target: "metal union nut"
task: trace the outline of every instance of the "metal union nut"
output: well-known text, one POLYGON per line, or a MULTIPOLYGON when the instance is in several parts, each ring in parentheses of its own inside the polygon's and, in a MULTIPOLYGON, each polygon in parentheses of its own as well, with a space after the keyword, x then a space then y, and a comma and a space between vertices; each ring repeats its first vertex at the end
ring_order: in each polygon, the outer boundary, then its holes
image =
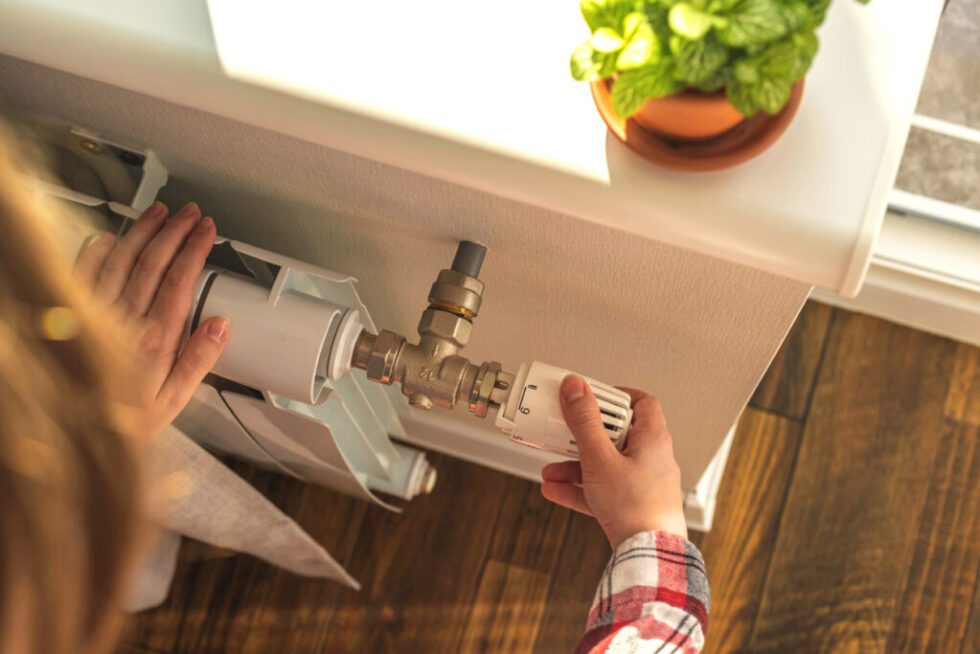
POLYGON ((430 290, 429 297, 429 302, 472 317, 478 314, 485 285, 477 279, 453 270, 442 270, 430 290))
POLYGON ((367 378, 385 384, 391 384, 399 352, 406 339, 395 333, 384 329, 376 338, 366 369, 367 378))
POLYGON ((431 336, 452 342, 461 347, 465 346, 469 341, 472 330, 472 323, 465 319, 446 311, 429 308, 423 312, 418 329, 420 336, 431 336))
POLYGON ((436 283, 455 286, 462 288, 478 295, 482 296, 485 288, 485 284, 478 279, 457 271, 444 269, 437 276, 436 283))
POLYGON ((501 371, 501 364, 497 362, 484 362, 481 366, 469 394, 468 405, 470 411, 477 417, 483 418, 487 416, 493 390, 496 385, 497 376, 501 371))

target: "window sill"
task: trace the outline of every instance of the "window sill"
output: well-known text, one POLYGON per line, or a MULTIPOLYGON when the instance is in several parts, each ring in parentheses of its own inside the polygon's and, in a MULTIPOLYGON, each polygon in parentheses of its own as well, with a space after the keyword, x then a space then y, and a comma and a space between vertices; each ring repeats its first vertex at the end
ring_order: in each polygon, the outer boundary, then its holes
POLYGON ((664 170, 640 159, 608 135, 585 86, 569 79, 567 56, 586 31, 575 3, 499 3, 475 16, 450 0, 330 4, 284 0, 275 4, 193 0, 73 3, 68 0, 8 0, 0 5, 0 52, 400 167, 835 291, 849 297, 860 288, 885 213, 941 11, 942 1, 903 3, 836 1, 821 35, 822 43, 798 116, 779 142, 757 159, 728 171, 694 174, 664 170))

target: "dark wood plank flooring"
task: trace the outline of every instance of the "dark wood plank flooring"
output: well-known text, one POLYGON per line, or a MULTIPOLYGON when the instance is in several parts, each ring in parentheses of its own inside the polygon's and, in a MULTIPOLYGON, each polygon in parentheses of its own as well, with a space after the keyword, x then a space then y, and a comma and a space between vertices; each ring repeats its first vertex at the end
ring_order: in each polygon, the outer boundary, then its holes
MULTIPOLYGON (((808 303, 741 420, 723 482, 713 531, 692 536, 706 555, 714 600, 706 652, 949 652, 980 653, 978 569, 980 562, 980 350, 879 320, 808 303)), ((597 580, 610 551, 594 522, 542 500, 535 484, 434 454, 441 478, 435 493, 412 502, 398 516, 333 493, 239 464, 234 467, 310 531, 363 583, 359 594, 327 582, 299 578, 252 559, 193 543, 184 546, 170 598, 162 608, 131 618, 118 651, 138 654, 173 652, 407 652, 569 653, 578 641, 597 580)))

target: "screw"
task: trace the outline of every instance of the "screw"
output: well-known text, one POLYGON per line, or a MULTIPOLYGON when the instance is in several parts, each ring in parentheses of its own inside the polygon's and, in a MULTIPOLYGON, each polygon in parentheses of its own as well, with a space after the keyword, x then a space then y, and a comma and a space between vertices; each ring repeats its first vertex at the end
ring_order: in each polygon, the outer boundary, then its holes
POLYGON ((420 393, 415 393, 409 397, 409 401, 410 405, 416 408, 424 410, 430 410, 433 406, 433 402, 427 395, 420 393))
POLYGON ((80 142, 80 147, 85 150, 93 154, 100 154, 102 151, 102 145, 94 141, 87 139, 82 139, 80 142))

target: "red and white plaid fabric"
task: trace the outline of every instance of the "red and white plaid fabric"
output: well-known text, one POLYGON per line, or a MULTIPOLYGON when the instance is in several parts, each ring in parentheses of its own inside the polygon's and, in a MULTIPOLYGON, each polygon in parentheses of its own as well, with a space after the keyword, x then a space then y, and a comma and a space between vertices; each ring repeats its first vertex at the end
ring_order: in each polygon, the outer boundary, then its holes
POLYGON ((694 544, 677 536, 659 532, 643 532, 625 540, 614 553, 600 581, 588 619, 587 631, 576 651, 582 654, 674 654, 695 654, 702 649, 707 628, 710 594, 703 558, 694 544))

